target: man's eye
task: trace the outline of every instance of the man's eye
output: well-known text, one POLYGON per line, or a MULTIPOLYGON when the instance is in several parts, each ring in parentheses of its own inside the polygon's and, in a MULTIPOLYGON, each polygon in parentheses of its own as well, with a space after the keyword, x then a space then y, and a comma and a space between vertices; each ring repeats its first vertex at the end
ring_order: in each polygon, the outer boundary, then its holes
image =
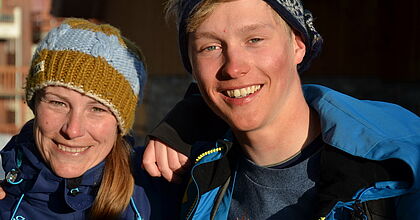
POLYGON ((262 38, 253 38, 248 41, 251 43, 255 43, 259 42, 263 40, 262 38))

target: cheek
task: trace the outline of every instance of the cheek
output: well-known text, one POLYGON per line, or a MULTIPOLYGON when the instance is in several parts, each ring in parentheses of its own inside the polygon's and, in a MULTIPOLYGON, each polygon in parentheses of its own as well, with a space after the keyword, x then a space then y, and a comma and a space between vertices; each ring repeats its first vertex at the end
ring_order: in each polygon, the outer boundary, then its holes
POLYGON ((221 66, 220 62, 214 59, 198 58, 194 64, 193 62, 193 74, 194 78, 199 84, 201 88, 199 89, 207 89, 212 86, 219 81, 218 78, 218 74, 221 67, 219 66, 221 66))
POLYGON ((89 130, 93 138, 100 142, 108 144, 111 143, 113 144, 116 138, 118 130, 117 127, 117 123, 115 119, 116 118, 109 118, 99 121, 101 122, 90 123, 91 125, 89 130))
POLYGON ((116 142, 117 136, 117 130, 115 126, 112 130, 109 126, 109 128, 98 129, 96 133, 92 135, 92 138, 98 143, 100 148, 98 149, 97 154, 100 160, 102 160, 106 158, 106 157, 110 152, 114 146, 116 142))
POLYGON ((38 119, 36 119, 34 123, 34 126, 33 131, 36 147, 38 151, 44 160, 47 164, 50 158, 50 148, 51 140, 50 136, 53 136, 47 132, 50 131, 40 124, 39 123, 38 119))
POLYGON ((102 133, 100 134, 104 136, 103 141, 105 143, 109 145, 113 145, 117 137, 117 131, 116 127, 113 129, 104 129, 102 133))
POLYGON ((59 132, 63 125, 65 120, 65 115, 50 110, 44 106, 40 104, 37 104, 35 110, 35 116, 34 129, 36 129, 37 130, 36 135, 40 137, 41 140, 47 138, 51 138, 57 134, 59 132))
POLYGON ((61 127, 60 125, 62 124, 62 119, 55 114, 50 113, 40 110, 42 111, 37 111, 36 116, 36 125, 39 132, 45 135, 53 132, 57 132, 61 127))
POLYGON ((276 46, 278 47, 267 48, 259 53, 257 59, 266 66, 269 66, 277 68, 281 66, 284 66, 286 63, 291 61, 291 54, 287 47, 285 46, 286 47, 276 46))
POLYGON ((294 73, 296 69, 296 64, 294 64, 293 58, 287 50, 282 50, 281 53, 277 53, 277 56, 268 56, 261 58, 260 59, 260 67, 265 70, 263 71, 270 74, 270 78, 278 78, 286 80, 288 78, 287 75, 291 73, 294 73))
POLYGON ((217 75, 223 64, 223 60, 221 55, 204 56, 196 55, 190 59, 193 72, 193 76, 194 74, 197 78, 198 81, 198 78, 205 79, 209 80, 207 79, 215 78, 217 75))
POLYGON ((212 83, 212 81, 209 75, 203 74, 201 71, 201 74, 197 74, 193 73, 193 75, 197 83, 201 94, 206 101, 208 101, 210 95, 210 91, 212 91, 211 81, 212 83))

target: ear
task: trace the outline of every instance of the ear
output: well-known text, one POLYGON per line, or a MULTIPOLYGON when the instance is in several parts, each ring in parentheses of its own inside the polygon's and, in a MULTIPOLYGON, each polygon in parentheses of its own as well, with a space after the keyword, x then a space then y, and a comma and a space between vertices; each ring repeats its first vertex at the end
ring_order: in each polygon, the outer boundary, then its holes
POLYGON ((296 65, 302 62, 303 59, 305 55, 306 51, 306 47, 304 42, 303 41, 301 36, 297 33, 293 33, 292 38, 294 47, 295 59, 295 63, 296 65))

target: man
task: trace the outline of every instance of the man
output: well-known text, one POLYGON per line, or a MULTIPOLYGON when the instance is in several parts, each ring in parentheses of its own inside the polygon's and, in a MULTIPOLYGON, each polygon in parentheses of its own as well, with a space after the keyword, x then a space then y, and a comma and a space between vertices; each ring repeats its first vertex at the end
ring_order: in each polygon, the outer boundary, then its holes
POLYGON ((396 105, 379 102, 358 100, 321 86, 313 85, 301 85, 299 73, 305 70, 319 51, 322 40, 312 24, 312 17, 297 0, 171 0, 168 8, 177 16, 180 47, 184 65, 195 79, 202 97, 213 112, 229 125, 230 129, 225 136, 219 135, 227 130, 205 109, 198 96, 193 95, 180 102, 151 135, 174 147, 176 151, 155 140, 151 141, 146 150, 143 162, 146 169, 154 176, 162 175, 169 179, 177 178, 171 171, 182 167, 186 158, 179 151, 195 160, 183 202, 182 219, 420 219, 420 121, 418 116, 396 105), (223 138, 218 141, 203 142, 215 138, 223 138), (189 146, 194 143, 191 152, 189 146))

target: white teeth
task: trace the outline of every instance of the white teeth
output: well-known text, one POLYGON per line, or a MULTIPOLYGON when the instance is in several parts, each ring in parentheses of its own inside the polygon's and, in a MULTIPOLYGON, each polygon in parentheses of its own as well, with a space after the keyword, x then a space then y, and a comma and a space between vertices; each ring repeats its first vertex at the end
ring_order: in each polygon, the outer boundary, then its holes
POLYGON ((240 90, 236 89, 235 91, 234 89, 234 95, 235 97, 239 97, 240 95, 240 90))
POLYGON ((89 148, 89 146, 87 147, 76 148, 74 147, 67 147, 63 145, 59 144, 58 143, 58 148, 63 151, 73 153, 77 153, 82 152, 89 148))
POLYGON ((248 94, 249 94, 247 91, 247 89, 243 88, 240 89, 241 94, 239 94, 243 97, 247 95, 248 94))
POLYGON ((259 90, 260 90, 261 86, 259 85, 255 85, 248 87, 239 89, 229 90, 226 91, 227 95, 232 98, 242 98, 254 93, 255 92, 259 90))

